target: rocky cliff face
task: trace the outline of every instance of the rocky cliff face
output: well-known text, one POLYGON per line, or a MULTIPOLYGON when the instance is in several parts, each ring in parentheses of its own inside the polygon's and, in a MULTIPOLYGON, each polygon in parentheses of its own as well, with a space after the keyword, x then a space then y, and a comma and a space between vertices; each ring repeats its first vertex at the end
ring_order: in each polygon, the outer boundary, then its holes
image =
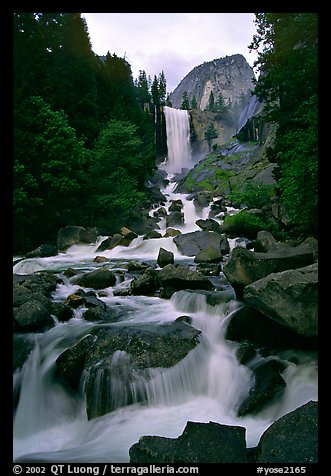
POLYGON ((196 67, 189 73, 183 79, 176 88, 170 95, 170 99, 173 107, 180 108, 182 103, 184 93, 186 92, 191 105, 193 97, 197 100, 197 109, 204 110, 208 107, 210 94, 212 91, 216 103, 221 95, 225 105, 231 108, 241 106, 242 111, 246 105, 250 97, 250 91, 253 87, 253 80, 255 77, 253 70, 241 54, 236 54, 204 63, 196 67))

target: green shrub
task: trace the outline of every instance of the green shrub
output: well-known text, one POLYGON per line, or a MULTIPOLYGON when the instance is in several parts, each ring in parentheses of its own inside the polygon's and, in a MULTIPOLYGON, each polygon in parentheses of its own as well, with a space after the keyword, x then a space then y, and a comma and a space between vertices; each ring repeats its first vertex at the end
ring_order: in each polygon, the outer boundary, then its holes
POLYGON ((240 206, 244 205, 250 208, 261 208, 268 203, 269 203, 271 198, 274 194, 274 189, 273 185, 269 185, 254 181, 249 180, 245 182, 243 189, 238 189, 231 192, 229 198, 235 206, 240 206))

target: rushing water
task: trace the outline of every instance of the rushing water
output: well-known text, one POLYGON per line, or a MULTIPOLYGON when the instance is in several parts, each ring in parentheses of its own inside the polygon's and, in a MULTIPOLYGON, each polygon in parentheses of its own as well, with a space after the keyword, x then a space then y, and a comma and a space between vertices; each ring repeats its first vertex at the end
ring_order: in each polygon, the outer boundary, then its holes
MULTIPOLYGON (((214 306, 207 305, 205 295, 184 291, 177 291, 170 300, 143 296, 115 296, 114 290, 131 285, 129 278, 103 290, 101 298, 107 306, 120 309, 121 322, 107 325, 113 326, 146 323, 157 326, 172 321, 184 314, 191 318, 192 325, 201 331, 200 343, 172 368, 162 369, 151 369, 149 379, 142 378, 135 383, 135 392, 143 391, 146 397, 143 404, 137 402, 123 407, 97 418, 87 419, 84 392, 73 398, 55 377, 57 356, 97 325, 82 319, 83 309, 75 309, 75 317, 66 322, 55 322, 54 327, 43 333, 30 334, 36 345, 22 368, 14 374, 14 395, 20 395, 14 417, 14 458, 16 462, 96 463, 100 462, 129 463, 129 449, 143 435, 156 435, 176 438, 184 431, 187 421, 212 422, 246 427, 247 447, 256 446, 262 434, 276 419, 310 400, 317 400, 317 363, 313 353, 288 350, 276 355, 286 365, 282 375, 287 385, 282 397, 272 402, 256 415, 238 418, 236 414, 238 406, 248 393, 253 383, 252 372, 248 366, 241 365, 236 357, 237 345, 225 339, 225 330, 233 313, 242 303, 236 300, 214 306)), ((53 293, 53 301, 63 301, 79 287, 62 273, 70 266, 79 271, 93 270, 100 265, 92 261, 100 253, 108 259, 106 265, 115 270, 122 270, 124 264, 133 259, 155 263, 160 246, 174 252, 176 262, 193 263, 192 259, 180 254, 171 238, 144 240, 140 237, 134 239, 129 247, 118 246, 112 250, 97 253, 97 248, 104 237, 100 237, 98 243, 91 245, 77 245, 54 257, 23 260, 14 265, 14 273, 25 274, 44 269, 56 272, 63 280, 53 293)), ((180 228, 183 233, 197 230, 196 219, 208 217, 209 206, 198 213, 192 202, 184 195, 174 193, 175 182, 171 182, 163 192, 168 197, 167 210, 171 200, 181 198, 186 221, 180 228)), ((120 348, 113 357, 112 365, 130 358, 120 348)), ((161 219, 159 224, 161 233, 165 231, 165 222, 161 219)), ((255 361, 268 359, 257 354, 255 361)))

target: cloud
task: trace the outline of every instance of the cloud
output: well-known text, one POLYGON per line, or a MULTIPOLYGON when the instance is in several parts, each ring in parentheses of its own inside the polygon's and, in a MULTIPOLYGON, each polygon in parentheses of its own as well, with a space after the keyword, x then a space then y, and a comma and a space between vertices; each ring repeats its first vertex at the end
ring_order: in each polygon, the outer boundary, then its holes
POLYGON ((248 46, 252 40, 255 32, 254 13, 82 13, 86 19, 93 50, 96 54, 103 55, 109 51, 127 59, 131 66, 134 77, 137 77, 139 70, 143 70, 153 78, 163 70, 167 81, 167 88, 170 93, 179 83, 194 67, 207 61, 238 53, 243 54, 252 67, 255 58, 254 54, 249 55, 248 46))

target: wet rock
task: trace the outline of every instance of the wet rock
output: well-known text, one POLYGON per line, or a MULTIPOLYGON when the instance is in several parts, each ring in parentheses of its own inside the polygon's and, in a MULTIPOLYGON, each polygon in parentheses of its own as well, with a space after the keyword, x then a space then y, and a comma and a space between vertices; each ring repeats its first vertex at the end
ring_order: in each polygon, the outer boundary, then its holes
POLYGON ((79 226, 69 226, 61 228, 58 232, 57 241, 57 248, 59 252, 64 252, 71 246, 77 244, 91 244, 96 242, 98 234, 96 228, 86 228, 79 226))
POLYGON ((262 363, 253 369, 254 380, 254 384, 245 400, 240 406, 238 410, 238 417, 253 413, 254 414, 259 412, 265 405, 270 403, 274 398, 279 396, 286 386, 286 384, 280 373, 285 368, 278 360, 273 359, 262 363))
POLYGON ((103 267, 87 273, 81 276, 74 280, 74 284, 76 284, 83 287, 97 289, 103 289, 112 286, 116 283, 116 278, 115 274, 111 271, 104 267, 103 267))
POLYGON ((138 443, 134 444, 129 450, 130 459, 130 463, 221 463, 242 463, 247 462, 246 451, 245 432, 245 428, 237 426, 227 426, 212 422, 206 423, 197 423, 188 421, 186 426, 182 434, 177 438, 168 438, 156 436, 144 436, 140 438, 138 443))
POLYGON ((223 266, 224 273, 229 281, 236 291, 238 299, 242 297, 244 287, 272 273, 276 273, 290 269, 296 269, 313 263, 313 254, 307 246, 302 245, 295 247, 290 247, 286 249, 272 251, 265 253, 256 253, 241 247, 237 247, 233 249, 229 259, 223 266))
POLYGON ((318 263, 311 264, 313 265, 271 274, 266 277, 252 283, 244 288, 243 299, 251 306, 255 308, 270 318, 289 328, 298 334, 309 337, 316 337, 318 332, 318 263))
POLYGON ((131 293, 134 295, 153 295, 158 288, 159 284, 157 277, 157 272, 153 268, 149 267, 144 271, 143 275, 136 277, 131 281, 130 285, 131 293))
POLYGON ((200 331, 183 322, 173 322, 165 325, 136 325, 132 327, 125 325, 110 327, 95 328, 90 333, 76 344, 62 353, 57 360, 58 373, 69 387, 77 391, 83 372, 86 373, 85 389, 87 401, 88 418, 93 418, 125 405, 146 399, 146 383, 152 376, 150 368, 165 368, 172 367, 181 360, 198 344, 200 331))
POLYGON ((304 405, 285 415, 273 423, 262 435, 258 445, 256 460, 257 463, 284 463, 289 464, 314 463, 318 463, 318 402, 310 401, 304 405))
POLYGON ((188 256, 195 256, 202 250, 211 247, 215 248, 217 251, 221 252, 221 242, 227 239, 223 236, 213 231, 197 231, 195 232, 183 234, 176 236, 173 240, 179 250, 183 255, 188 256))
POLYGON ((174 254, 171 252, 161 247, 159 250, 158 256, 157 259, 157 264, 162 268, 168 264, 174 264, 174 254))
POLYGON ((212 289, 212 283, 208 278, 198 271, 193 270, 179 265, 169 264, 162 269, 158 272, 158 279, 161 286, 165 288, 171 288, 176 290, 185 289, 212 289))

